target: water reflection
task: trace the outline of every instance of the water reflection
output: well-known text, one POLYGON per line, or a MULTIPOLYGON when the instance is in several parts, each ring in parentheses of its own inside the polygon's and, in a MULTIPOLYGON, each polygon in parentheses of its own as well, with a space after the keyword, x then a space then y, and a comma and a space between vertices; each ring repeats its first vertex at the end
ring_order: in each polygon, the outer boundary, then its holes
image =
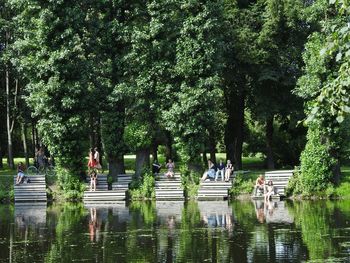
POLYGON ((17 206, 0 206, 0 262, 70 262, 75 261, 98 262, 294 262, 306 261, 317 262, 329 261, 350 262, 350 201, 332 202, 251 202, 223 202, 137 202, 106 205, 98 204, 66 204, 47 207, 17 206))
POLYGON ((253 200, 257 220, 261 223, 278 223, 291 224, 295 221, 293 217, 289 212, 285 204, 287 204, 285 202, 281 201, 274 201, 268 200, 270 201, 258 200, 253 200))
POLYGON ((204 223, 204 225, 210 228, 222 227, 226 229, 231 232, 233 228, 233 221, 232 208, 229 204, 228 202, 220 202, 215 201, 211 202, 199 202, 198 204, 202 220, 204 223))

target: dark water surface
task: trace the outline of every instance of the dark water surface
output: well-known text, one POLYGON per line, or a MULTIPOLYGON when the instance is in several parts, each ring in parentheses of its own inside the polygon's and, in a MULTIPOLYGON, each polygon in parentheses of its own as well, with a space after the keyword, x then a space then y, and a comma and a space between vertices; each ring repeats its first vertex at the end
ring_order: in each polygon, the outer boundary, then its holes
POLYGON ((268 203, 247 201, 225 202, 168 202, 139 203, 102 205, 66 204, 48 206, 32 205, 0 205, 0 262, 209 262, 350 262, 350 201, 325 202, 272 202, 268 203))

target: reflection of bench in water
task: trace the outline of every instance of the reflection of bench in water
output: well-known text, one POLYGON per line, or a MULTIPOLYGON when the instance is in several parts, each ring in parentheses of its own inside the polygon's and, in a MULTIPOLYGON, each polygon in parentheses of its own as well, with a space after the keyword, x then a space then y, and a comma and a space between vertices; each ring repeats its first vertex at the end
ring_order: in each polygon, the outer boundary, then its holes
POLYGON ((47 209, 46 203, 16 203, 15 206, 15 221, 18 226, 36 225, 41 224, 46 224, 46 207, 47 209))
POLYGON ((109 213, 112 212, 113 217, 118 217, 120 223, 121 222, 128 221, 130 216, 129 215, 129 209, 126 205, 125 202, 116 202, 111 204, 107 204, 99 202, 94 202, 96 203, 84 203, 84 207, 88 210, 91 211, 91 209, 96 209, 96 213, 99 220, 104 221, 107 219, 109 213))
POLYGON ((170 216, 174 217, 176 221, 180 221, 181 219, 182 212, 184 205, 183 201, 156 201, 156 208, 157 214, 160 219, 167 218, 170 216))
POLYGON ((290 224, 294 222, 294 218, 290 215, 288 210, 284 201, 273 201, 265 202, 262 200, 253 200, 254 204, 257 214, 262 214, 258 211, 263 211, 263 214, 267 223, 285 223, 290 224))
POLYGON ((198 202, 198 204, 202 220, 210 227, 224 227, 230 229, 233 227, 233 221, 232 208, 229 204, 228 202, 220 201, 212 201, 210 202, 198 202))
MULTIPOLYGON (((14 193, 15 202, 47 202, 46 186, 45 175, 30 175, 32 176, 28 176, 28 177, 30 181, 29 183, 22 183, 18 185, 14 185, 14 193)), ((14 184, 16 183, 16 176, 14 176, 14 184)))

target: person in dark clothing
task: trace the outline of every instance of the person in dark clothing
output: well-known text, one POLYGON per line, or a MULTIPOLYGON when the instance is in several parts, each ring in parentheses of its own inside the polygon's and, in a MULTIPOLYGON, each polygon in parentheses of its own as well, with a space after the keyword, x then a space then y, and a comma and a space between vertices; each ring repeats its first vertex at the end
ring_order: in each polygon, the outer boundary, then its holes
POLYGON ((157 159, 155 159, 152 165, 152 173, 155 174, 159 174, 161 169, 161 165, 159 163, 157 159))
POLYGON ((221 159, 218 166, 217 164, 217 169, 215 179, 216 182, 218 178, 218 175, 221 174, 221 178, 223 182, 224 181, 225 167, 225 165, 221 159))

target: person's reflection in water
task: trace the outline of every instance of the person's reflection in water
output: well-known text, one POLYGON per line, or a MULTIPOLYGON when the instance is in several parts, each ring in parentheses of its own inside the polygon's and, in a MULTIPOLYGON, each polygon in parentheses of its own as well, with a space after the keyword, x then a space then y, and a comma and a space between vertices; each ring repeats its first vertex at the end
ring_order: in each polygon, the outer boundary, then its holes
POLYGON ((257 220, 261 223, 264 223, 265 221, 265 212, 264 210, 265 206, 264 202, 259 201, 255 201, 255 207, 257 220))
POLYGON ((267 222, 271 221, 272 216, 273 218, 274 211, 277 206, 277 204, 275 202, 267 200, 269 201, 265 202, 265 213, 267 222))
POLYGON ((175 227, 175 216, 171 215, 169 215, 167 219, 167 223, 169 231, 169 235, 173 236, 175 227))
POLYGON ((228 213, 225 215, 225 221, 226 219, 225 225, 226 229, 231 232, 233 229, 233 223, 232 223, 233 221, 231 217, 233 216, 228 213))
POLYGON ((90 241, 93 242, 95 241, 95 238, 97 226, 97 220, 96 216, 97 212, 96 213, 96 208, 90 208, 90 214, 89 229, 90 241))

